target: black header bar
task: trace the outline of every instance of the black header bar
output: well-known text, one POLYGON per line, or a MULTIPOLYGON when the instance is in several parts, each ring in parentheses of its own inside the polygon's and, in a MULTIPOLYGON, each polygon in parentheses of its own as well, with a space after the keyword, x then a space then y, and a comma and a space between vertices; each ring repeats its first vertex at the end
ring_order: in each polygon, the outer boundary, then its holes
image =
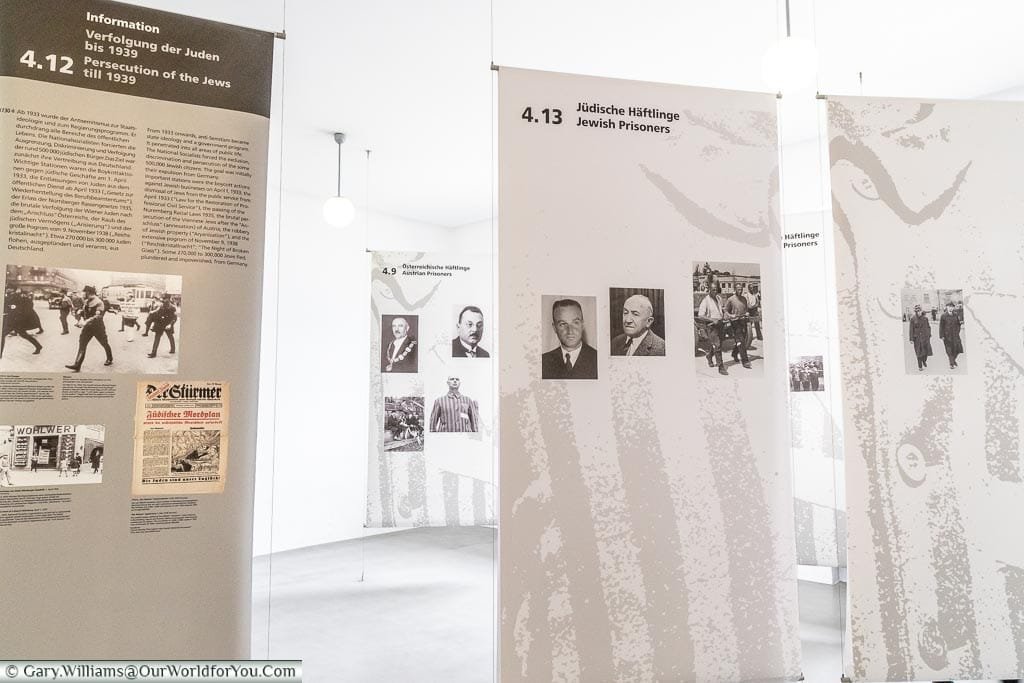
POLYGON ((241 111, 269 117, 275 34, 107 0, 0 0, 0 76, 10 76, 163 100, 241 111))

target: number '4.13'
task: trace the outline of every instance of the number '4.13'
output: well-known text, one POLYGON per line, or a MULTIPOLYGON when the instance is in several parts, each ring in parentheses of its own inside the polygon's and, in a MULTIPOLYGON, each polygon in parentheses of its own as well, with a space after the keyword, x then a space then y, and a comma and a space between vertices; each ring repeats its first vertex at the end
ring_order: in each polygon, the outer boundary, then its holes
POLYGON ((534 117, 532 107, 526 107, 522 113, 521 118, 529 122, 536 122, 548 124, 557 125, 562 123, 562 111, 559 109, 551 109, 547 108, 540 110, 540 117, 534 117))

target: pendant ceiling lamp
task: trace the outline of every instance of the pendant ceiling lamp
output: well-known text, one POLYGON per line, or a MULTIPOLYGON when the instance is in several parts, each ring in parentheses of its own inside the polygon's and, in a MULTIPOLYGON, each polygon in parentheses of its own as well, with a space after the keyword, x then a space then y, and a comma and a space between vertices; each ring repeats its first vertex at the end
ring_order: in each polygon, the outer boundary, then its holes
POLYGON ((792 92, 811 87, 814 83, 817 72, 818 55, 814 44, 805 38, 793 37, 791 31, 789 0, 785 1, 786 37, 774 43, 762 57, 762 78, 771 89, 781 93, 792 92))
POLYGON ((341 164, 342 158, 341 147, 346 138, 345 133, 337 132, 333 136, 338 148, 337 177, 337 194, 326 201, 323 207, 323 215, 326 222, 332 226, 342 228, 351 224, 355 216, 355 206, 351 199, 341 194, 341 164))

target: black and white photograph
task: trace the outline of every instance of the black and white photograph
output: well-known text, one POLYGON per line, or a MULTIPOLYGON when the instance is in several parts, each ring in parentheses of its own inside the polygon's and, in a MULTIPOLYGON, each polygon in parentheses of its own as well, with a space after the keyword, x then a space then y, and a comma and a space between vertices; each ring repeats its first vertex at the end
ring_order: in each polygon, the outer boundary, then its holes
POLYGON ((455 336, 451 339, 452 358, 484 359, 490 358, 490 354, 482 343, 484 339, 486 326, 485 313, 480 306, 473 304, 459 305, 454 316, 456 323, 455 336))
POLYGON ((789 366, 790 391, 795 392, 816 392, 825 390, 823 356, 799 356, 791 359, 789 366))
POLYGON ((381 324, 381 372, 394 374, 418 372, 418 357, 419 351, 418 328, 418 316, 414 315, 402 314, 396 315, 382 315, 381 324))
POLYGON ((665 326, 665 297, 663 289, 638 288, 609 288, 609 321, 610 355, 627 357, 644 356, 662 357, 666 355, 665 326))
POLYGON ((425 401, 423 396, 385 396, 384 405, 383 447, 385 451, 404 452, 422 452, 424 448, 424 412, 425 401))
POLYGON ((596 296, 584 296, 543 295, 541 303, 541 341, 542 345, 541 368, 541 379, 581 379, 596 380, 598 376, 598 353, 593 345, 597 338, 596 318, 597 314, 596 296))
POLYGON ((477 400, 464 393, 461 376, 451 375, 446 379, 446 390, 444 394, 437 397, 433 402, 429 419, 429 431, 439 433, 477 433, 481 430, 479 405, 477 400))
POLYGON ((963 289, 938 289, 904 288, 901 293, 901 303, 905 368, 908 374, 932 375, 967 374, 963 296, 963 289))
POLYGON ((694 337, 697 374, 705 376, 762 376, 765 354, 761 324, 762 316, 762 290, 759 264, 703 261, 694 263, 692 278, 693 283, 694 337))
POLYGON ((104 443, 105 428, 100 425, 14 425, 0 427, 0 488, 93 484, 101 483, 103 475, 104 443))
POLYGON ((177 374, 180 341, 182 294, 182 276, 145 273, 127 273, 66 268, 8 265, 6 271, 2 340, 0 344, 0 372, 177 374))

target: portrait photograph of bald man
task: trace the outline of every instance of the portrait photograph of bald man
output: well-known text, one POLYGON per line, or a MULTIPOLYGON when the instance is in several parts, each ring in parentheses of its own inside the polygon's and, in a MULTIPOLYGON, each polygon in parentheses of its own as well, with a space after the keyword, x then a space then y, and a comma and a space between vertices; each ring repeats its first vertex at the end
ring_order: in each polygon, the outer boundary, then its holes
POLYGON ((418 362, 419 342, 417 337, 418 329, 418 315, 381 315, 381 373, 418 373, 418 362))
POLYGON ((596 380, 598 376, 598 354, 591 341, 597 339, 596 318, 597 310, 596 297, 576 296, 544 295, 541 302, 542 329, 541 379, 586 380, 596 380))
POLYGON ((609 317, 610 355, 627 357, 646 356, 660 357, 666 355, 664 308, 664 289, 612 288, 609 291, 609 317))
POLYGON ((451 340, 452 358, 489 358, 490 354, 481 344, 484 337, 485 321, 485 316, 481 308, 475 305, 465 305, 457 308, 455 312, 456 316, 456 336, 451 340))

